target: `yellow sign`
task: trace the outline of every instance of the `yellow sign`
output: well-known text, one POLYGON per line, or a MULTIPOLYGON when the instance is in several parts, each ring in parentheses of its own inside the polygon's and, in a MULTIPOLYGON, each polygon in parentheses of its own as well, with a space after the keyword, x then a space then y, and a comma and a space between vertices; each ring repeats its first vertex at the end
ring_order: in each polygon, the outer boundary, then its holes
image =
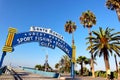
POLYGON ((74 45, 72 45, 72 62, 76 63, 76 46, 74 45))
POLYGON ((12 42, 14 38, 14 36, 17 31, 15 28, 9 28, 9 31, 8 35, 5 46, 4 46, 2 50, 6 52, 12 52, 12 42))

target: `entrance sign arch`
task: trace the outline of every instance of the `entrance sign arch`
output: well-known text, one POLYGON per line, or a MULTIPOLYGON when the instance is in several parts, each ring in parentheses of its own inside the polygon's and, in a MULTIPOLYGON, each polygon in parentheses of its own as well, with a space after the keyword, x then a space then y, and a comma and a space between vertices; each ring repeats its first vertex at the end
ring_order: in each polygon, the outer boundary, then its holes
POLYGON ((59 48, 67 54, 71 60, 71 77, 75 78, 74 77, 74 71, 75 55, 75 47, 73 44, 72 47, 70 46, 64 41, 63 36, 56 32, 51 30, 51 29, 44 28, 38 27, 32 27, 31 26, 30 31, 21 33, 17 33, 17 30, 14 28, 9 28, 9 31, 5 45, 2 50, 3 52, 0 63, 0 67, 1 67, 5 56, 6 56, 6 52, 12 52, 14 51, 14 47, 18 45, 30 42, 39 42, 40 47, 41 46, 48 47, 54 49, 56 48, 54 47, 58 47, 59 48))

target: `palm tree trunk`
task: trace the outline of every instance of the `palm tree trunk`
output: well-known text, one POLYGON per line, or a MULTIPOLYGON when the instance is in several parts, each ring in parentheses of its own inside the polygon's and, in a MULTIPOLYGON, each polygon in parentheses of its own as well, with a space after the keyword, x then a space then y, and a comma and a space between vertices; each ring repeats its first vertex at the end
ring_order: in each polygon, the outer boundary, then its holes
POLYGON ((118 8, 116 8, 116 12, 119 20, 120 22, 120 9, 118 8))
MULTIPOLYGON (((94 78, 95 77, 94 68, 94 60, 92 52, 91 54, 91 67, 92 77, 94 78)), ((91 38, 92 34, 90 30, 90 28, 88 28, 89 35, 91 38)), ((92 47, 92 42, 90 38, 90 44, 92 47)))
POLYGON ((83 76, 83 63, 81 63, 81 76, 83 76))
MULTIPOLYGON (((120 79, 120 68, 118 66, 118 79, 120 79)), ((120 63, 119 61, 119 65, 120 67, 120 63)))
POLYGON ((117 59, 115 53, 114 55, 116 67, 116 71, 119 77, 118 68, 117 59))
POLYGON ((110 68, 108 56, 108 52, 105 48, 104 53, 104 59, 106 70, 106 76, 108 80, 110 79, 108 78, 110 75, 110 68))
POLYGON ((72 45, 74 45, 74 32, 72 32, 72 45))
POLYGON ((93 54, 91 54, 91 65, 92 75, 93 79, 95 77, 94 68, 94 61, 93 54))

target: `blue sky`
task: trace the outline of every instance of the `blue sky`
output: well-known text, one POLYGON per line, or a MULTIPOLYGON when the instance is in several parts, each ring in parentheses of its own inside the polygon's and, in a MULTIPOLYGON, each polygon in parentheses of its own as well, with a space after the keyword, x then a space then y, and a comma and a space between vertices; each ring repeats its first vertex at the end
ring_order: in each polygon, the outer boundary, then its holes
MULTIPOLYGON (((86 51, 87 46, 86 43, 87 41, 84 39, 88 36, 88 32, 86 28, 82 28, 84 27, 80 24, 79 18, 84 11, 89 10, 90 10, 96 15, 97 19, 97 24, 94 26, 93 26, 91 30, 98 30, 100 26, 101 27, 105 29, 107 27, 113 28, 116 30, 114 31, 119 31, 120 25, 115 11, 108 10, 105 5, 106 0, 99 0, 101 1, 93 0, 0 0, 0 48, 0 57, 2 53, 2 47, 4 46, 6 38, 7 38, 8 29, 9 27, 13 27, 17 29, 18 31, 18 33, 23 32, 27 32, 31 26, 38 26, 47 28, 51 28, 52 30, 57 32, 64 36, 64 40, 70 45, 71 45, 71 40, 72 36, 65 32, 64 29, 64 24, 65 24, 67 20, 71 20, 76 23, 77 27, 77 28, 74 34, 75 36, 76 53, 76 57, 81 56, 85 56, 89 58, 90 58, 90 55, 88 51, 86 51)), ((19 66, 26 66, 33 67, 37 64, 44 64, 45 60, 45 55, 48 54, 48 61, 50 65, 50 66, 54 67, 55 63, 57 63, 64 54, 65 56, 65 53, 63 51, 56 47, 55 49, 46 48, 46 47, 39 46, 39 43, 35 42, 31 43, 28 43, 20 45, 15 47, 15 51, 11 53, 7 53, 7 57, 6 55, 4 62, 4 65, 8 64, 9 66, 10 62, 12 65, 19 66)), ((98 65, 95 65, 95 70, 105 70, 104 62, 103 57, 99 58, 98 56, 96 62, 97 60, 98 65)), ((110 64, 111 70, 115 70, 115 65, 113 56, 108 59, 110 60, 110 64)), ((120 61, 120 59, 117 60, 120 61)), ((78 68, 79 70, 79 65, 78 68)))

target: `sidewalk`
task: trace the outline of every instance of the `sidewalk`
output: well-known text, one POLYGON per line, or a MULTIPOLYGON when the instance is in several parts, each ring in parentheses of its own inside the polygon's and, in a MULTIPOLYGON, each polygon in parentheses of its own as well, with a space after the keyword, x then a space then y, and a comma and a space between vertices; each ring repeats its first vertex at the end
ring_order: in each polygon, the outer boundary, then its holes
POLYGON ((71 77, 65 78, 67 77, 62 77, 59 79, 64 80, 107 80, 105 78, 101 78, 99 77, 95 78, 89 77, 85 76, 87 77, 76 77, 73 79, 69 78, 71 77))
MULTIPOLYGON (((60 80, 106 80, 106 78, 99 77, 93 78, 89 76, 84 76, 86 77, 75 77, 75 79, 71 79, 70 77, 60 77, 60 80)), ((113 79, 116 80, 120 80, 118 79, 113 79)))
POLYGON ((0 76, 0 80, 14 80, 14 79, 13 75, 9 74, 3 74, 1 75, 0 76))

